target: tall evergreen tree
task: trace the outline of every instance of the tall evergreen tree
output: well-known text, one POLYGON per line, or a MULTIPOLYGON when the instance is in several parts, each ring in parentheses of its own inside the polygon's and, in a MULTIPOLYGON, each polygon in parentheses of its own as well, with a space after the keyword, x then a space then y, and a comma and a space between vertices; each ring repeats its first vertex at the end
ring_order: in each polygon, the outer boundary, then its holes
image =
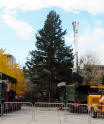
POLYGON ((73 65, 73 56, 71 46, 66 46, 65 43, 64 36, 66 33, 67 32, 62 30, 62 29, 60 17, 61 16, 57 15, 55 11, 50 11, 45 22, 43 27, 36 35, 36 44, 37 50, 34 50, 30 52, 31 57, 27 60, 26 65, 28 68, 28 73, 29 71, 31 81, 36 84, 36 88, 40 89, 37 91, 39 91, 37 96, 42 96, 43 99, 44 93, 45 91, 45 96, 51 95, 52 98, 57 98, 57 83, 64 81, 65 82, 70 83, 71 81, 72 70, 71 69, 73 65))

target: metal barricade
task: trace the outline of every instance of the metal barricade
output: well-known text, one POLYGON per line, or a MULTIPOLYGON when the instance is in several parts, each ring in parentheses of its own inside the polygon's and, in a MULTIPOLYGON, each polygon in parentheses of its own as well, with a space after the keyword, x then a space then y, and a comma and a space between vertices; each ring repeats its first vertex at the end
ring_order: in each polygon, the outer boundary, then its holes
POLYGON ((87 104, 83 104, 73 103, 67 103, 66 108, 66 110, 64 118, 66 124, 71 123, 76 124, 77 123, 81 123, 88 124, 90 121, 90 117, 88 113, 90 112, 88 112, 88 108, 87 104))
POLYGON ((3 115, 2 113, 3 117, 13 117, 13 116, 17 118, 22 118, 23 116, 23 119, 25 115, 25 118, 29 120, 33 120, 35 115, 34 114, 34 107, 32 103, 30 102, 4 102, 2 106, 4 108, 2 109, 3 115))
POLYGON ((63 106, 63 103, 54 103, 40 102, 36 102, 35 105, 35 116, 36 118, 34 119, 40 120, 49 119, 49 118, 53 119, 53 122, 57 117, 57 120, 59 116, 59 112, 58 112, 60 107, 63 106))
POLYGON ((88 113, 88 105, 87 104, 83 104, 73 103, 67 103, 66 108, 67 106, 67 110, 71 113, 76 113, 83 114, 81 113, 86 114, 88 113))
POLYGON ((58 110, 59 107, 65 104, 61 103, 54 103, 40 102, 36 102, 35 104, 35 108, 42 111, 54 111, 58 110))
POLYGON ((91 104, 89 108, 89 115, 91 120, 89 124, 103 124, 104 122, 104 104, 91 104))
POLYGON ((24 121, 25 118, 25 121, 36 120, 40 122, 47 122, 45 121, 54 122, 58 121, 56 122, 67 124, 71 123, 76 124, 82 123, 87 124, 103 124, 104 120, 104 105, 102 104, 91 104, 90 108, 89 109, 89 105, 85 104, 71 103, 67 103, 65 107, 63 103, 54 103, 40 102, 36 102, 34 105, 30 102, 6 102, 2 104, 0 102, 0 119, 12 118, 11 119, 11 120, 16 119, 21 121, 22 116, 24 121))
POLYGON ((0 105, 0 118, 3 114, 3 107, 1 102, 0 105))
POLYGON ((35 104, 35 114, 36 120, 41 121, 49 121, 47 120, 53 121, 53 122, 57 120, 59 123, 70 124, 68 123, 79 124, 77 123, 91 124, 91 119, 88 109, 88 105, 86 104, 71 103, 67 103, 65 107, 63 103, 48 103, 42 102, 38 102, 36 103, 35 104))

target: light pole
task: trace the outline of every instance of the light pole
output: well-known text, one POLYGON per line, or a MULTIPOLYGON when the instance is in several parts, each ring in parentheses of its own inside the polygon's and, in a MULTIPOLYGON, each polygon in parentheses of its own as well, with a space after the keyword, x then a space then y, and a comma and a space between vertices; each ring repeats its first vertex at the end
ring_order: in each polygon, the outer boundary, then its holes
POLYGON ((51 82, 52 84, 51 79, 52 81, 51 76, 51 71, 47 70, 49 69, 44 68, 43 71, 47 74, 49 74, 49 78, 48 91, 48 101, 50 104, 51 100, 51 82))
POLYGON ((60 82, 62 83, 58 83, 57 86, 58 87, 64 87, 64 99, 65 105, 66 107, 67 99, 67 92, 66 88, 67 88, 66 82, 60 82))

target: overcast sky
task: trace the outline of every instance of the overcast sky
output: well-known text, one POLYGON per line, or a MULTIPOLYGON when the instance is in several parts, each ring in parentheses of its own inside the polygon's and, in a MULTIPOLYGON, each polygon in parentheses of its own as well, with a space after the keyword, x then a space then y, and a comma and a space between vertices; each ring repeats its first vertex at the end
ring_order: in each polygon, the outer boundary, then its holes
POLYGON ((79 25, 78 30, 79 34, 78 35, 78 48, 79 56, 81 56, 87 53, 90 53, 95 54, 100 57, 100 62, 104 61, 104 0, 0 0, 0 48, 2 48, 6 49, 6 52, 11 54, 16 57, 17 63, 20 63, 21 65, 25 65, 24 64, 28 55, 29 50, 31 50, 35 49, 35 35, 43 26, 46 19, 47 14, 52 10, 55 10, 60 16, 61 21, 62 19, 62 24, 63 30, 66 29, 67 33, 65 37, 66 43, 66 44, 74 46, 73 45, 73 30, 72 23, 74 20, 79 21, 79 25))

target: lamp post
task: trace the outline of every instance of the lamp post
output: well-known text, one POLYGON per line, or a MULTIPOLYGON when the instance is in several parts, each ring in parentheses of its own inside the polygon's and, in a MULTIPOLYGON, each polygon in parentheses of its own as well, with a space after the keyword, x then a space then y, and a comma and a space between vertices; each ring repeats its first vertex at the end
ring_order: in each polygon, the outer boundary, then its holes
POLYGON ((52 84, 51 79, 52 81, 51 76, 51 71, 47 70, 49 69, 44 68, 43 71, 48 74, 49 74, 49 82, 48 86, 49 84, 48 91, 48 101, 50 104, 51 100, 51 82, 52 84))
POLYGON ((62 83, 58 83, 57 86, 58 87, 64 87, 64 99, 65 105, 66 107, 67 99, 67 92, 66 88, 67 88, 66 82, 60 82, 62 83))

